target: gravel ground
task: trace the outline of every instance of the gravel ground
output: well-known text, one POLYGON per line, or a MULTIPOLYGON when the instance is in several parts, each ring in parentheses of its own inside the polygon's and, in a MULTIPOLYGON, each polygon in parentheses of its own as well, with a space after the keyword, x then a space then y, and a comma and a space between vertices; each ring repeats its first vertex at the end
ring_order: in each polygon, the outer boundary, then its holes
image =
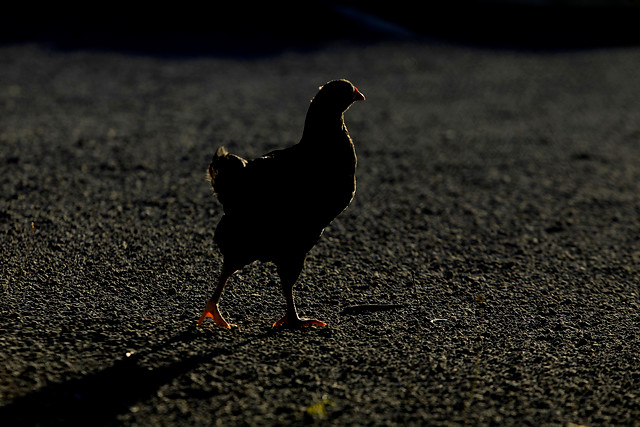
POLYGON ((512 425, 639 424, 640 416, 640 237, 640 49, 634 47, 548 51, 478 48, 432 42, 387 40, 374 43, 335 43, 262 55, 179 57, 13 43, 0 46, 0 415, 10 425, 242 425, 326 423, 331 425, 504 424, 512 425), (284 306, 273 265, 253 264, 231 279, 221 302, 222 313, 239 328, 227 331, 209 324, 194 326, 223 261, 213 243, 213 230, 222 213, 204 176, 209 161, 218 145, 249 158, 298 141, 309 100, 322 82, 341 77, 350 79, 367 97, 347 111, 346 119, 359 156, 358 189, 353 205, 333 222, 311 254, 296 290, 300 313, 329 322, 327 329, 273 330, 270 325, 282 315, 284 306))

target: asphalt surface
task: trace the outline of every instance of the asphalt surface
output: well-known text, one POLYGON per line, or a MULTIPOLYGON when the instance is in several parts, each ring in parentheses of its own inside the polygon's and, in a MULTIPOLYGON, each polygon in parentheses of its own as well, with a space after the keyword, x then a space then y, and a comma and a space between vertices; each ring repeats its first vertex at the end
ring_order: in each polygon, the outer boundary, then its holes
POLYGON ((640 187, 640 50, 634 46, 565 50, 491 49, 417 39, 339 42, 253 54, 176 56, 12 42, 0 46, 0 413, 4 425, 258 425, 268 424, 391 425, 432 424, 583 425, 640 424, 640 187), (212 242, 215 225, 223 213, 205 178, 206 166, 218 145, 247 158, 298 142, 308 103, 319 85, 336 78, 349 78, 367 97, 348 111, 345 118, 358 153, 358 189, 352 205, 332 223, 311 253, 295 292, 301 314, 327 321, 329 327, 277 331, 269 326, 283 314, 284 304, 272 265, 253 264, 232 278, 221 300, 221 311, 237 328, 228 332, 211 324, 195 325, 223 261, 212 242))

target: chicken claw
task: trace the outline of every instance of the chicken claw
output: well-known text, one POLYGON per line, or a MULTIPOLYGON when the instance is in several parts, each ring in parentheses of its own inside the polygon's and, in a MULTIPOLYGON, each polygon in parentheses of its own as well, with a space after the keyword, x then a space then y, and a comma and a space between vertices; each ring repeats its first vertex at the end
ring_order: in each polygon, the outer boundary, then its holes
POLYGON ((216 325, 229 329, 236 325, 231 325, 228 323, 226 321, 219 312, 217 304, 210 300, 207 300, 206 306, 197 324, 199 327, 207 317, 212 317, 216 325))
POLYGON ((285 316, 273 324, 273 327, 286 327, 294 329, 311 326, 326 327, 327 323, 314 319, 301 318, 297 318, 297 317, 293 320, 289 320, 289 318, 286 314, 285 316))

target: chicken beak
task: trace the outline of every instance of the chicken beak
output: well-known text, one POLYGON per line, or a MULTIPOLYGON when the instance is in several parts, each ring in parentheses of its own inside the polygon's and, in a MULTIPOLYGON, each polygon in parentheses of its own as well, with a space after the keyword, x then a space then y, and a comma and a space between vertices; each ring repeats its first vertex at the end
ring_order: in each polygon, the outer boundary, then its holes
POLYGON ((365 100, 365 96, 356 88, 354 87, 353 97, 353 101, 363 101, 365 100))

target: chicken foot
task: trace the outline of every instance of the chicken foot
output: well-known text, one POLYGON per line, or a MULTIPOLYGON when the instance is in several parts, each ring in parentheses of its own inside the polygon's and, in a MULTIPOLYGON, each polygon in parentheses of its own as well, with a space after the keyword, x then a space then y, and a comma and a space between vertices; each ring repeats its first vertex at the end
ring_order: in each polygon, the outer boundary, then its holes
POLYGON ((315 319, 301 318, 298 316, 293 296, 293 287, 301 272, 304 264, 304 258, 299 262, 294 262, 278 263, 277 270, 281 280, 281 284, 286 303, 286 313, 282 318, 273 324, 273 327, 281 327, 298 328, 312 326, 316 326, 323 327, 327 325, 326 323, 315 319))
POLYGON ((213 318, 215 324, 228 329, 236 325, 230 325, 222 316, 219 311, 218 306, 222 293, 227 281, 236 270, 232 269, 225 265, 223 265, 217 285, 213 295, 211 299, 207 300, 205 308, 197 324, 197 325, 201 325, 206 318, 209 317, 213 318))

